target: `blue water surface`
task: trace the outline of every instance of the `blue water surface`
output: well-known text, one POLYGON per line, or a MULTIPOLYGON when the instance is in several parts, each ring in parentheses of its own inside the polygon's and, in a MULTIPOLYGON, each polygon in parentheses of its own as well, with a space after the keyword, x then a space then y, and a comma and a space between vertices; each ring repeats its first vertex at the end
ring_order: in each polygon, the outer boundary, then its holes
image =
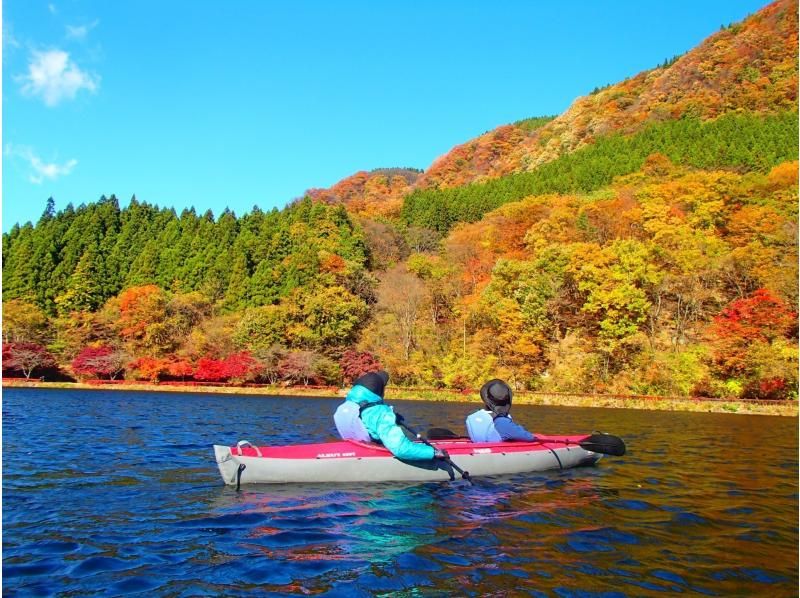
MULTIPOLYGON (((798 420, 765 416, 514 406, 515 419, 533 430, 549 433, 613 432, 626 440, 629 451, 624 457, 606 457, 595 467, 481 479, 473 487, 464 481, 420 484, 243 486, 239 492, 222 484, 210 446, 245 439, 260 445, 332 440, 334 399, 124 392, 3 389, 3 596, 291 596, 645 596, 688 595, 797 596, 798 583, 798 420)), ((397 407, 415 427, 437 426, 463 431, 463 420, 479 403, 396 402, 397 407)))

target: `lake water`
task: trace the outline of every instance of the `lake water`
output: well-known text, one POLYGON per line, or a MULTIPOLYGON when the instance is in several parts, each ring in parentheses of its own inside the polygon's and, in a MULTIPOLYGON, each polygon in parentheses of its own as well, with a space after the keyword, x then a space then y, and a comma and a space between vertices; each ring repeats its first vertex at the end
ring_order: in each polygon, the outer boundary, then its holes
MULTIPOLYGON (((245 486, 238 492, 222 484, 210 446, 246 439, 262 445, 328 440, 334 433, 331 416, 338 400, 108 391, 3 390, 3 595, 279 596, 289 594, 323 596, 660 596, 677 594, 723 596, 798 596, 798 422, 794 418, 621 410, 514 406, 515 419, 533 430, 548 433, 612 432, 626 439, 628 455, 604 458, 596 467, 482 479, 473 488, 464 481, 425 484, 245 486)), ((462 432, 464 417, 481 404, 394 402, 410 424, 420 429, 438 425, 462 432)))

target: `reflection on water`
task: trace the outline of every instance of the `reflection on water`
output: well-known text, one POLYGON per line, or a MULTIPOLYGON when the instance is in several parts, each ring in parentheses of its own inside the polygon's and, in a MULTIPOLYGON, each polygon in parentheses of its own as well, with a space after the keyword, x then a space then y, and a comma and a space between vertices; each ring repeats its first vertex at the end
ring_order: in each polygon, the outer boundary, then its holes
MULTIPOLYGON (((260 443, 319 441, 332 437, 334 399, 292 399, 292 429, 282 418, 286 399, 145 393, 6 390, 3 394, 3 590, 7 595, 284 595, 288 593, 331 596, 418 595, 640 596, 674 594, 797 596, 797 421, 788 418, 536 407, 515 407, 515 417, 530 429, 559 433, 605 430, 624 437, 630 450, 624 458, 604 458, 597 467, 479 479, 474 487, 465 482, 415 484, 243 486, 240 493, 220 482, 210 445, 246 439, 260 443)), ((473 404, 404 403, 398 409, 421 428, 441 425, 459 431, 473 404)))

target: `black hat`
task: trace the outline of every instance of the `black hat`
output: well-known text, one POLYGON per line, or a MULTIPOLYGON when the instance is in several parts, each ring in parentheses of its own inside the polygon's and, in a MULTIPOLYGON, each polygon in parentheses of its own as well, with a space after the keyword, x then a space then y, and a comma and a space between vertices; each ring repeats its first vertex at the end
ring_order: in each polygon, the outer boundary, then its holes
POLYGON ((480 396, 488 410, 492 411, 495 417, 507 415, 510 409, 513 395, 512 389, 503 381, 498 379, 493 379, 484 384, 480 390, 480 396))
POLYGON ((389 379, 389 375, 386 371, 382 370, 381 371, 368 373, 361 376, 354 382, 354 385, 359 385, 366 388, 383 399, 385 387, 389 379))

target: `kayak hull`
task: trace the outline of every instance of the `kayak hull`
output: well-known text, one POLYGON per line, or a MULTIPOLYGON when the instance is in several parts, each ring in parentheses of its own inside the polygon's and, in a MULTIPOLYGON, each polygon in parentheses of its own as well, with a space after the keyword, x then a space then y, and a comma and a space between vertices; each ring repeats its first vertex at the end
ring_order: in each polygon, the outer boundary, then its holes
MULTIPOLYGON (((452 464, 442 460, 405 461, 396 458, 382 446, 352 441, 272 447, 255 447, 244 441, 233 447, 214 445, 216 461, 223 480, 228 485, 267 483, 390 482, 445 481, 457 479, 462 475, 452 464)), ((435 446, 447 450, 453 463, 474 477, 532 472, 595 464, 602 455, 582 448, 577 444, 587 436, 550 437, 546 440, 534 442, 472 443, 466 439, 432 442, 435 446)))

